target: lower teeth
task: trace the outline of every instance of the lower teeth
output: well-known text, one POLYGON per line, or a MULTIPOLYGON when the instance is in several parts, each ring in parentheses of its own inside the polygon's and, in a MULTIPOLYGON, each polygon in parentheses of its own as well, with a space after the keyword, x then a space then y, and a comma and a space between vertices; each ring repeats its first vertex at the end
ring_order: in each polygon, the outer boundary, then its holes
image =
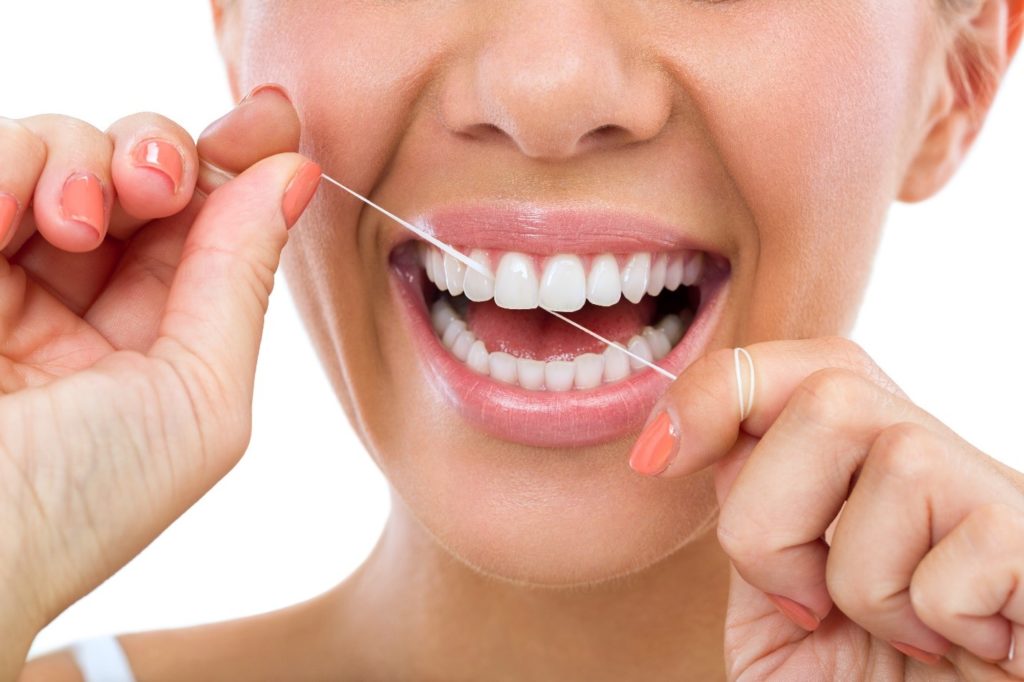
MULTIPOLYGON (((477 339, 446 298, 441 297, 431 307, 432 326, 443 344, 454 356, 476 372, 504 383, 532 390, 566 391, 574 389, 584 390, 623 380, 632 374, 645 369, 643 365, 617 348, 608 347, 601 354, 586 353, 569 360, 546 361, 516 357, 505 352, 489 352, 483 341, 477 339)), ((641 333, 631 338, 625 345, 630 352, 655 362, 666 356, 685 334, 693 319, 693 312, 687 309, 678 314, 667 314, 654 325, 644 327, 641 333)))

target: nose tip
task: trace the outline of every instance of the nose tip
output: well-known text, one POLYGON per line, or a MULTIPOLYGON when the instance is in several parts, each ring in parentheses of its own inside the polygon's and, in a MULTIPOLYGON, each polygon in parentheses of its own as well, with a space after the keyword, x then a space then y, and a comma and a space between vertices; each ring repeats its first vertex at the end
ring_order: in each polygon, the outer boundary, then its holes
POLYGON ((441 110, 447 129, 474 140, 511 143, 525 156, 536 159, 561 160, 599 149, 607 149, 651 139, 664 128, 671 112, 670 84, 655 66, 626 60, 623 55, 629 49, 596 17, 574 15, 560 26, 557 18, 552 22, 503 22, 504 29, 491 35, 474 56, 452 67, 442 93, 441 110))

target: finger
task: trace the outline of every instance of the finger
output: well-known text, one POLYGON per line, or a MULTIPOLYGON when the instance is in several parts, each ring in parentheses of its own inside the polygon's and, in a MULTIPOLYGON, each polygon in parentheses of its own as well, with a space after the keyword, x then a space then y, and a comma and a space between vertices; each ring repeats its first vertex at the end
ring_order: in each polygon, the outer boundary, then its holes
POLYGON ((47 145, 47 159, 33 196, 33 211, 37 228, 47 241, 64 251, 83 252, 96 248, 102 241, 106 233, 114 194, 110 172, 110 165, 113 146, 109 138, 102 132, 82 121, 57 115, 43 115, 20 120, 23 126, 32 131, 47 145))
POLYGON ((919 563, 930 550, 935 539, 948 533, 954 522, 994 495, 1017 494, 1008 489, 998 490, 998 481, 980 490, 970 482, 978 476, 971 459, 951 450, 950 443, 918 425, 903 423, 885 429, 873 443, 834 533, 825 571, 828 591, 838 607, 862 628, 921 661, 934 662, 950 650, 950 641, 924 623, 915 612, 910 595, 911 579, 919 563))
POLYGON ((103 290, 83 316, 116 349, 146 352, 156 340, 159 323, 189 229, 203 204, 199 196, 194 196, 191 204, 174 216, 150 222, 137 231, 127 246, 117 266, 103 290))
POLYGON ((105 240, 97 247, 87 253, 72 253, 58 248, 46 241, 41 234, 36 233, 18 251, 11 260, 25 269, 35 282, 52 294, 72 312, 80 316, 95 300, 118 261, 124 245, 114 240, 105 240))
POLYGON ((231 112, 212 124, 200 135, 197 146, 201 161, 198 184, 200 190, 208 194, 250 166, 267 157, 277 154, 296 151, 299 145, 301 128, 298 115, 284 88, 276 84, 264 84, 251 91, 231 112))
MULTIPOLYGON (((631 466, 640 473, 649 475, 680 476, 695 472, 711 464, 729 450, 742 427, 745 432, 758 437, 762 436, 774 422, 798 386, 810 375, 827 368, 841 368, 859 373, 886 390, 899 395, 901 391, 856 344, 846 339, 837 337, 797 341, 777 341, 761 343, 746 347, 753 359, 756 392, 750 414, 740 423, 735 357, 732 348, 715 351, 693 363, 671 385, 653 414, 666 416, 677 437, 656 452, 635 448, 630 459, 631 466)), ((745 387, 749 387, 749 378, 745 363, 741 368, 745 387)))
POLYGON ((45 143, 31 131, 17 122, 6 118, 0 118, 0 190, 0 250, 4 249, 14 238, 30 203, 36 185, 46 162, 47 152, 45 143))
POLYGON ((165 117, 151 113, 139 113, 119 120, 110 127, 108 134, 114 145, 111 172, 118 201, 110 226, 109 234, 119 239, 128 239, 138 226, 153 219, 166 217, 177 213, 184 208, 192 197, 198 172, 198 158, 194 142, 185 130, 165 117))
MULTIPOLYGON (((193 399, 202 431, 215 453, 239 456, 249 441, 248 411, 233 413, 224 407, 251 403, 253 379, 263 320, 281 251, 287 239, 287 228, 292 226, 319 185, 320 167, 293 153, 266 158, 210 195, 190 231, 168 296, 166 308, 151 355, 166 359, 175 368, 193 399)), ((211 466, 227 463, 223 459, 211 466)))
MULTIPOLYGON (((858 472, 879 433, 887 427, 904 421, 935 430, 938 422, 911 403, 851 371, 833 369, 818 371, 799 385, 769 431, 765 433, 720 503, 721 507, 718 530, 720 543, 746 580, 764 592, 784 598, 801 606, 810 618, 819 621, 832 609, 832 596, 827 584, 826 565, 830 550, 823 537, 850 494, 858 472)), ((878 547, 880 536, 872 536, 867 545, 861 544, 853 547, 878 547)))
POLYGON ((1012 632, 1016 644, 1024 642, 1024 576, 1024 509, 1018 506, 995 503, 976 508, 929 552, 916 569, 910 584, 910 597, 916 612, 931 628, 988 662, 997 663, 1009 674, 1024 677, 1024 651, 1008 660, 1012 632))

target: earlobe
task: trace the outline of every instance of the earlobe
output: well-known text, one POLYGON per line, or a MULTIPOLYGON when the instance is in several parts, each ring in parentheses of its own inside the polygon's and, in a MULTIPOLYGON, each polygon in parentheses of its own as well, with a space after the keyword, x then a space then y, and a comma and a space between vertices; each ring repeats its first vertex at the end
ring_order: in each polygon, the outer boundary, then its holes
POLYGON ((941 85, 937 90, 922 141, 905 174, 899 196, 900 201, 912 202, 927 199, 943 187, 958 169, 980 131, 1004 74, 1021 40, 1022 21, 1024 17, 1024 0, 981 0, 972 16, 965 16, 950 28, 956 31, 948 49, 946 68, 941 85))

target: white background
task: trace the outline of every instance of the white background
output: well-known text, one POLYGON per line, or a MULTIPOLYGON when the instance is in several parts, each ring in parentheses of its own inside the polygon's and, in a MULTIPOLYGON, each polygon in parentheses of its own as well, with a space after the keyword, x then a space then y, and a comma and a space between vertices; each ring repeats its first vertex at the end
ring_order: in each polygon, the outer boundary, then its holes
MULTIPOLYGON (((325 591, 348 575, 370 550, 387 514, 387 487, 345 421, 306 338, 281 277, 271 305, 257 376, 253 442, 242 463, 133 562, 41 632, 32 651, 39 652, 92 634, 180 626, 242 616, 288 605, 325 591)), ((1024 469, 1024 447, 1020 435, 1024 362, 1020 299, 1024 289, 1024 207, 1020 198, 1024 195, 1024 67, 1018 64, 1011 72, 986 129, 958 178, 937 198, 922 205, 894 207, 855 337, 912 397, 982 449, 1016 467, 1024 469)), ((232 106, 208 16, 208 3, 202 0, 4 1, 0 14, 0 61, 5 67, 0 95, 0 116, 17 117, 50 111, 76 116, 104 129, 121 115, 149 109, 171 117, 195 134, 232 106)))

